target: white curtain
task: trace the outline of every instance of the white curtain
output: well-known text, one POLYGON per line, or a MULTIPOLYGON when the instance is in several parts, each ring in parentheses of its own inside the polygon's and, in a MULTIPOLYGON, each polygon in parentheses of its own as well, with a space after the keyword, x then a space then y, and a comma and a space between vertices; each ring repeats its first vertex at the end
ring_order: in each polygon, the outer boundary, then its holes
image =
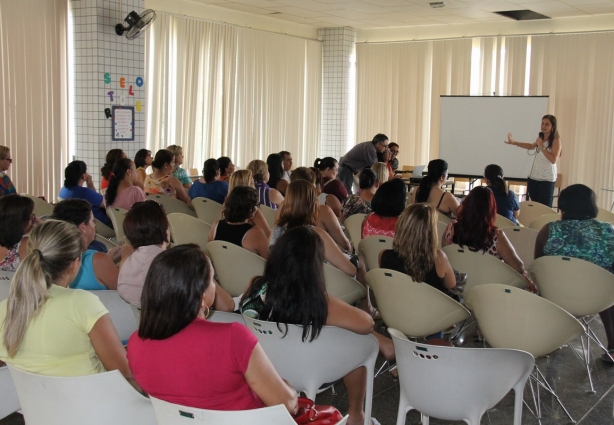
POLYGON ((201 168, 205 159, 225 155, 231 157, 236 165, 244 168, 251 159, 264 159, 271 153, 287 150, 293 153, 295 165, 310 162, 316 155, 320 144, 321 46, 319 42, 216 23, 161 14, 148 33, 146 44, 146 73, 148 80, 147 145, 153 151, 171 144, 182 145, 185 157, 184 168, 201 168))
POLYGON ((10 147, 13 163, 8 172, 19 193, 26 193, 38 196, 44 195, 50 202, 56 198, 67 160, 67 66, 66 61, 68 0, 20 0, 16 1, 0 1, 0 144, 10 147))

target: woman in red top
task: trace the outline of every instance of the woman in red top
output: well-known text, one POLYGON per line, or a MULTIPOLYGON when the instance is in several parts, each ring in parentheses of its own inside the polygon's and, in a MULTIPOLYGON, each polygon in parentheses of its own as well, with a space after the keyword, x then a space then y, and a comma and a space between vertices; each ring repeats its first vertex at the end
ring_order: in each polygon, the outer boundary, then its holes
POLYGON ((382 235, 394 238, 395 234, 395 228, 398 218, 405 208, 407 191, 405 183, 400 179, 393 179, 381 185, 378 189, 371 202, 373 212, 368 216, 363 223, 362 230, 362 238, 375 235, 382 235))
POLYGON ((297 392, 281 379, 257 340, 245 326, 238 323, 213 323, 206 320, 210 308, 214 308, 218 302, 225 304, 227 300, 216 300, 216 286, 213 280, 213 270, 208 259, 196 244, 177 246, 158 255, 152 263, 146 278, 141 300, 141 317, 138 331, 130 337, 128 348, 128 360, 135 379, 147 393, 157 398, 176 404, 211 410, 245 410, 280 404, 284 404, 291 414, 297 410, 297 392))

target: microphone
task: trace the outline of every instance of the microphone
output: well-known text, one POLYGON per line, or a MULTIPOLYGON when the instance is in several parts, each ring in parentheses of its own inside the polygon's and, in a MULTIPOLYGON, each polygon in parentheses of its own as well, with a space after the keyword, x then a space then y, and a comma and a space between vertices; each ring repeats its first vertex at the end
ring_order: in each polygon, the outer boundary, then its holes
POLYGON ((544 133, 543 132, 539 132, 539 138, 543 140, 544 136, 544 133))

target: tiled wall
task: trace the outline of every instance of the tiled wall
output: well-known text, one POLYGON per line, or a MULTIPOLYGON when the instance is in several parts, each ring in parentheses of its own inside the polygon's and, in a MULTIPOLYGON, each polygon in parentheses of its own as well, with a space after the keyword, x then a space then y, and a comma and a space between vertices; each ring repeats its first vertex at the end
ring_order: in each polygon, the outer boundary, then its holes
POLYGON ((319 28, 319 38, 323 43, 323 73, 322 122, 322 140, 321 155, 339 158, 347 152, 355 143, 353 119, 355 115, 354 110, 354 99, 355 85, 352 77, 355 73, 355 52, 356 30, 348 27, 342 28, 319 28))
POLYGON ((129 12, 133 10, 140 14, 144 9, 144 0, 121 0, 122 8, 120 12, 120 0, 70 0, 70 6, 73 19, 74 66, 75 70, 71 92, 74 109, 71 125, 74 126, 74 158, 85 161, 97 187, 100 179, 100 169, 103 164, 106 153, 112 148, 122 148, 132 159, 137 150, 145 147, 145 89, 147 83, 144 79, 144 36, 131 41, 114 33, 116 24, 122 22, 129 12), (135 106, 134 141, 113 141, 111 134, 111 119, 106 119, 104 110, 113 106, 113 105, 135 106), (108 93, 113 92, 113 101, 108 93), (136 81, 139 76, 142 80, 136 81))

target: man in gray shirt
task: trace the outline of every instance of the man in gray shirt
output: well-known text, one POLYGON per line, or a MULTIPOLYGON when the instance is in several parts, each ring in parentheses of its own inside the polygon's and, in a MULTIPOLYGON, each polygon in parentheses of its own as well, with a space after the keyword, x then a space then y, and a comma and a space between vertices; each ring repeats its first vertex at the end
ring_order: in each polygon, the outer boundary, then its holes
POLYGON ((377 153, 384 152, 389 142, 388 137, 381 133, 374 136, 373 140, 361 143, 356 145, 342 157, 339 162, 339 170, 337 178, 343 183, 350 195, 352 192, 353 176, 360 172, 363 168, 371 167, 374 163, 378 162, 377 153))

